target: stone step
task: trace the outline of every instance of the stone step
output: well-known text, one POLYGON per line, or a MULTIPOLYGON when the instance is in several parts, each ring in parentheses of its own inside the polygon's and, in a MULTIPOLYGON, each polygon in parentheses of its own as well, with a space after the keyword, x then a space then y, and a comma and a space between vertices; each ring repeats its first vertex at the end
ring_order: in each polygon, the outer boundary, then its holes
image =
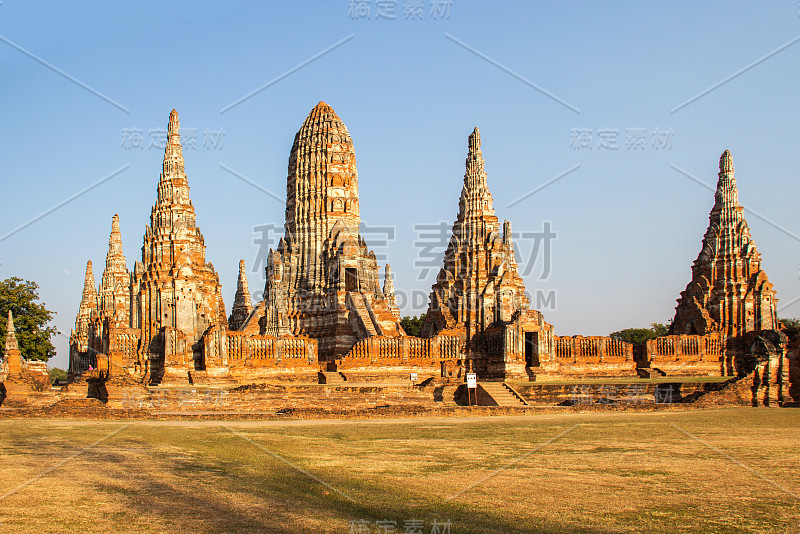
POLYGON ((345 381, 344 377, 340 372, 320 371, 318 376, 320 384, 337 385, 344 385, 345 381))
POLYGON ((349 301, 351 304, 351 308, 358 316, 368 336, 377 336, 378 332, 376 329, 367 307, 367 303, 364 301, 363 296, 357 293, 349 293, 349 301))
POLYGON ((524 400, 505 383, 494 382, 485 382, 478 385, 500 406, 510 406, 514 407, 525 406, 528 404, 524 400))
POLYGON ((399 318, 395 317, 390 310, 385 300, 376 300, 372 302, 371 306, 374 317, 381 330, 381 335, 394 337, 400 335, 399 326, 399 318))
POLYGON ((450 407, 458 405, 455 400, 455 393, 459 386, 460 385, 444 385, 434 390, 434 401, 440 406, 450 407))

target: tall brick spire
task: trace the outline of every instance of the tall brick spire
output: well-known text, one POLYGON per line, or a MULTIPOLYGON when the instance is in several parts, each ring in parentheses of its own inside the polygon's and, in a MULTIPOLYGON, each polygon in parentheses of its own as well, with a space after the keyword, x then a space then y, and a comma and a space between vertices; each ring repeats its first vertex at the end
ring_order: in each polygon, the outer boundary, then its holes
POLYGON ((130 275, 127 269, 125 257, 123 253, 119 221, 119 217, 116 213, 112 219, 112 227, 110 235, 105 267, 98 292, 98 303, 100 315, 104 317, 112 318, 115 324, 119 326, 129 326, 130 303, 130 275))
POLYGON ((93 269, 91 260, 87 260, 84 283, 82 294, 81 306, 85 305, 92 308, 96 307, 96 293, 95 282, 93 274, 93 269))
POLYGON ((760 265, 760 257, 744 216, 744 209, 739 203, 733 163, 731 153, 726 149, 720 157, 718 179, 715 195, 715 203, 709 215, 709 225, 702 241, 702 250, 692 266, 692 280, 681 294, 670 331, 675 334, 705 334, 718 332, 726 336, 740 336, 749 331, 779 328, 774 289, 760 265))
POLYGON ((70 338, 71 345, 74 344, 78 352, 84 353, 88 351, 89 337, 89 327, 92 317, 96 314, 97 308, 97 293, 93 274, 92 261, 88 260, 86 266, 83 291, 81 300, 76 318, 74 330, 72 332, 70 338))
POLYGON ((744 220, 743 209, 739 204, 738 197, 738 191, 734 174, 734 168, 731 154, 729 150, 725 150, 720 157, 717 188, 715 194, 715 204, 709 216, 710 222, 710 228, 715 225, 721 228, 734 229, 744 220))
POLYGON ((206 262, 204 239, 195 221, 195 211, 189 196, 189 188, 180 141, 179 120, 177 111, 173 109, 169 118, 167 143, 157 189, 157 200, 151 211, 150 225, 146 227, 142 248, 142 261, 136 263, 131 288, 133 308, 131 312, 131 328, 142 328, 141 344, 158 365, 170 365, 175 362, 196 360, 196 365, 202 365, 198 342, 210 326, 219 325, 227 329, 227 319, 221 293, 219 278, 212 264, 206 262))
POLYGON ((14 325, 12 312, 10 309, 8 312, 6 337, 5 342, 5 352, 4 352, 9 376, 20 375, 22 364, 22 356, 19 348, 14 325))
POLYGON ((18 341, 16 337, 16 332, 13 319, 13 315, 11 310, 9 309, 7 319, 7 327, 5 345, 5 350, 7 355, 11 351, 19 351, 18 341))
POLYGON ((384 282, 383 289, 383 293, 388 302, 390 309, 397 309, 397 302, 394 285, 392 272, 390 264, 387 263, 385 266, 384 282))
POLYGON ((360 218, 356 161, 353 142, 345 125, 329 105, 320 101, 310 112, 295 137, 288 164, 285 236, 268 256, 264 301, 249 322, 258 317, 262 333, 275 336, 304 335, 317 339, 321 360, 344 354, 360 339, 374 335, 397 335, 401 333, 399 310, 392 308, 379 286, 379 270, 374 252, 368 250, 366 242, 359 232, 360 218))
POLYGON ((330 237, 333 227, 338 224, 350 234, 357 238, 360 221, 358 193, 358 180, 354 147, 349 133, 344 123, 328 104, 320 101, 311 111, 296 135, 289 159, 287 186, 286 219, 287 243, 289 247, 299 247, 299 269, 296 281, 299 287, 317 293, 327 281, 322 265, 322 248, 324 240, 330 237))
POLYGON ((189 254, 200 254, 203 264, 205 251, 203 244, 203 238, 196 226, 195 211, 189 196, 189 187, 180 140, 180 129, 178 113, 174 108, 169 117, 167 142, 157 190, 157 200, 151 211, 151 221, 147 236, 151 237, 148 250, 143 248, 143 258, 145 265, 156 262, 175 265, 186 262, 189 254), (172 247, 166 245, 175 240, 183 242, 185 246, 172 247))
MULTIPOLYGON (((499 224, 493 208, 493 199, 487 185, 487 176, 484 159, 482 155, 480 132, 476 126, 469 137, 464 182, 459 203, 459 213, 452 232, 465 244, 480 248, 483 244, 480 237, 499 232, 499 224)), ((471 268, 478 268, 477 264, 470 262, 471 268)))
MULTIPOLYGON (((474 191, 485 191, 488 195, 487 184, 487 176, 484 168, 485 164, 481 149, 481 141, 479 129, 475 127, 468 140, 468 153, 466 161, 466 170, 464 180, 464 187, 474 191)), ((492 195, 489 195, 490 200, 492 195)))
POLYGON ((510 321, 513 311, 529 307, 522 279, 519 275, 510 234, 510 224, 504 224, 504 234, 501 238, 499 222, 494 212, 492 196, 488 189, 479 129, 475 128, 469 137, 465 173, 457 217, 453 225, 452 236, 445 253, 444 264, 432 288, 431 299, 422 334, 430 336, 445 328, 466 327, 468 339, 491 325, 510 321))
POLYGON ((246 321, 253 309, 251 297, 249 292, 246 274, 245 261, 242 259, 239 264, 239 272, 237 285, 237 289, 229 321, 229 328, 232 330, 238 330, 242 324, 246 321))
POLYGON ((186 178, 184 166, 184 161, 180 136, 180 126, 178 113, 174 108, 170 114, 167 132, 167 143, 165 149, 164 162, 162 168, 162 180, 174 178, 186 178))
POLYGON ((123 253, 120 228, 119 223, 119 217, 116 213, 112 218, 112 226, 109 241, 109 245, 106 260, 106 269, 117 270, 125 269, 126 267, 125 258, 123 253))

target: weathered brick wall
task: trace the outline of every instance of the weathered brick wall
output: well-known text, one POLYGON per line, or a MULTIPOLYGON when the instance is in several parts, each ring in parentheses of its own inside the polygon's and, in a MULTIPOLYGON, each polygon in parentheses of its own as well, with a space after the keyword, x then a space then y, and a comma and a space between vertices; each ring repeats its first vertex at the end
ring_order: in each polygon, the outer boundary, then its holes
POLYGON ((659 337, 646 341, 646 356, 651 368, 658 368, 669 376, 724 376, 722 357, 723 347, 718 335, 713 334, 708 336, 692 335, 672 335, 659 337))
POLYGON ((566 405, 604 403, 610 404, 619 403, 634 405, 651 405, 655 403, 686 403, 691 402, 708 392, 722 390, 728 383, 719 381, 701 382, 694 381, 686 382, 676 380, 668 382, 659 381, 647 382, 615 383, 543 384, 514 383, 512 387, 530 404, 562 404, 566 405))
POLYGON ((462 358, 460 337, 449 335, 440 335, 430 338, 420 338, 409 336, 392 337, 378 336, 372 336, 360 341, 345 355, 336 361, 338 369, 342 370, 362 368, 372 366, 379 368, 386 368, 399 367, 405 368, 440 369, 440 361, 454 361, 462 358))
POLYGON ((800 406, 800 335, 795 336, 789 344, 787 353, 789 381, 789 394, 795 404, 800 406))
POLYGON ((570 337, 562 336, 553 336, 553 347, 549 358, 541 355, 540 366, 531 370, 539 378, 598 378, 631 377, 637 376, 632 344, 606 337, 598 336, 574 336, 570 337))
POLYGON ((350 409, 354 410, 379 406, 418 405, 431 407, 435 405, 431 388, 425 389, 408 386, 382 387, 353 386, 295 385, 262 384, 229 388, 174 387, 142 388, 108 388, 107 406, 115 409, 186 412, 198 411, 219 412, 257 412, 302 409, 350 409))

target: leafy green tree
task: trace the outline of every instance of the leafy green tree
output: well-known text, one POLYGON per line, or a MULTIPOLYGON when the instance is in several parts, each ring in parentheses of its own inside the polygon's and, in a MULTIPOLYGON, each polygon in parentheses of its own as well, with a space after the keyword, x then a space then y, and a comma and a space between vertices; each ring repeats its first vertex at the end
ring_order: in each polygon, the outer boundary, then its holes
POLYGON ((667 335, 668 331, 668 326, 660 323, 651 323, 650 328, 631 328, 611 333, 610 336, 611 338, 631 343, 638 346, 651 339, 662 336, 667 335))
POLYGON ((610 338, 638 345, 642 344, 647 341, 656 337, 656 333, 652 329, 646 328, 630 328, 611 333, 610 338))
POLYGON ((402 317, 401 321, 401 325, 404 331, 410 336, 420 337, 422 325, 423 324, 426 316, 426 314, 421 314, 419 317, 415 316, 408 316, 402 317))
POLYGON ((68 375, 66 371, 62 369, 58 368, 49 368, 49 378, 51 383, 55 384, 59 381, 67 381, 68 375))
POLYGON ((785 328, 789 329, 793 329, 800 328, 800 318, 783 318, 779 320, 785 328))
POLYGON ((650 327, 653 332, 657 335, 654 337, 659 337, 667 335, 669 330, 669 326, 664 324, 658 323, 651 323, 650 327))
POLYGON ((0 342, 4 343, 6 332, 8 310, 12 311, 16 335, 21 353, 26 359, 46 361, 56 353, 50 338, 60 333, 55 326, 48 326, 55 313, 47 309, 44 303, 39 303, 38 286, 35 282, 27 281, 17 277, 14 277, 0 281, 0 342))

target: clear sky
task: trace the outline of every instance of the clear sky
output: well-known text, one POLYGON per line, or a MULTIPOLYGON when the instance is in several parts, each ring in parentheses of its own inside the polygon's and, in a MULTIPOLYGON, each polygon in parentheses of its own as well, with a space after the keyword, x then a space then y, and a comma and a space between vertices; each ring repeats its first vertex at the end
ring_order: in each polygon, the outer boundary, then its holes
POLYGON ((478 125, 496 214, 512 223, 527 288, 559 335, 598 335, 669 320, 698 253, 711 209, 719 155, 732 150, 741 200, 766 271, 777 290, 781 317, 800 316, 800 223, 797 210, 800 53, 799 2, 514 2, 338 0, 323 2, 49 2, 6 0, 0 1, 0 174, 3 186, 0 220, 0 276, 34 280, 61 331, 52 365, 67 366, 67 340, 79 304, 86 260, 91 259, 99 283, 113 214, 118 213, 129 269, 141 255, 142 238, 155 197, 169 112, 175 107, 180 113, 186 161, 191 193, 210 260, 220 274, 226 306, 232 306, 240 257, 246 260, 252 292, 263 289, 264 245, 282 234, 287 163, 293 138, 309 111, 322 99, 332 106, 348 127, 356 146, 364 235, 376 253, 391 262, 405 315, 424 312, 428 291, 440 265, 447 232, 457 212, 469 132, 478 125), (556 237, 542 238, 547 227, 556 237))

